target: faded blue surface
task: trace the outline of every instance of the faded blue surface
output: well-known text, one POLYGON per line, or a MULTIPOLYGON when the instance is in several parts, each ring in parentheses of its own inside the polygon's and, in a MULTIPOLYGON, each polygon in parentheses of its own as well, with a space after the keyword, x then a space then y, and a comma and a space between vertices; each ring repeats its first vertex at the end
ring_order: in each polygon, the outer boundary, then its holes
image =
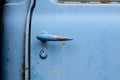
POLYGON ((34 10, 33 15, 31 30, 31 50, 30 55, 31 59, 30 68, 31 72, 30 76, 31 80, 120 80, 120 21, 120 5, 118 4, 62 4, 54 2, 54 0, 36 0, 36 5, 34 10), (53 42, 43 43, 36 39, 36 36, 42 31, 46 31, 49 33, 65 35, 72 37, 75 40, 68 42, 53 42), (48 57, 44 60, 42 60, 39 56, 40 52, 42 48, 46 48, 47 50, 48 57))
POLYGON ((14 0, 14 3, 13 1, 12 3, 13 0, 8 0, 11 1, 11 2, 5 4, 4 3, 3 20, 2 18, 3 22, 3 32, 2 49, 2 80, 25 80, 25 50, 24 52, 25 48, 25 34, 27 13, 29 4, 29 0, 14 0), (19 2, 20 1, 22 2, 19 2))

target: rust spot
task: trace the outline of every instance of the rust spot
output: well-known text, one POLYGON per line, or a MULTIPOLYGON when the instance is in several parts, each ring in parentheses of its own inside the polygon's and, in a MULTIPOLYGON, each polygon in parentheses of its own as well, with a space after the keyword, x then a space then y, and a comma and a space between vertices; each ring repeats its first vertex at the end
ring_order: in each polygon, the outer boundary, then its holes
POLYGON ((102 0, 99 2, 107 4, 105 3, 111 3, 111 1, 109 0, 102 0))
POLYGON ((7 45, 6 46, 7 50, 10 50, 9 44, 10 46, 8 39, 7 41, 7 45))
POLYGON ((7 62, 9 62, 9 58, 7 58, 7 62))
POLYGON ((52 72, 56 72, 57 70, 54 66, 52 69, 52 72))
POLYGON ((64 42, 61 43, 61 44, 63 48, 66 44, 64 42))
POLYGON ((8 50, 11 48, 7 47, 7 51, 8 50))
POLYGON ((81 1, 63 1, 55 0, 59 3, 66 4, 120 4, 120 1, 116 1, 108 0, 94 1, 89 1, 85 0, 81 1))
POLYGON ((40 62, 36 63, 39 64, 39 63, 40 62))
POLYGON ((23 60, 22 67, 21 76, 22 80, 25 80, 25 56, 23 56, 23 60))
POLYGON ((63 36, 53 35, 52 34, 53 37, 59 40, 63 40, 67 39, 67 38, 63 36))
POLYGON ((89 3, 91 1, 83 1, 85 0, 81 1, 81 3, 89 3))
POLYGON ((117 2, 120 3, 120 1, 117 2))

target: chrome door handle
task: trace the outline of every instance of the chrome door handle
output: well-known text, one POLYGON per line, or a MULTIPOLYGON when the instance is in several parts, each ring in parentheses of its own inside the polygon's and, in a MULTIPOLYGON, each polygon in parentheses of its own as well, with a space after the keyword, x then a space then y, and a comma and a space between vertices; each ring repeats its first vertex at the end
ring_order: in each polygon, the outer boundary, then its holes
POLYGON ((43 32, 39 34, 36 36, 37 39, 43 41, 41 42, 52 41, 69 41, 74 39, 67 37, 58 35, 50 34, 46 32, 43 32))

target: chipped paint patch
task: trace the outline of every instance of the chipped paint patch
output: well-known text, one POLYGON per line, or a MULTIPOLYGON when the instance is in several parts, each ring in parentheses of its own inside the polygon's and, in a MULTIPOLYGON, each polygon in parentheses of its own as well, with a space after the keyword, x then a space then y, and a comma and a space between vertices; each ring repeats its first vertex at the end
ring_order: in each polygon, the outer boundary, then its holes
POLYGON ((66 45, 65 41, 64 43, 63 41, 61 44, 62 47, 65 47, 66 45))
POLYGON ((66 40, 67 38, 63 36, 53 35, 51 36, 59 40, 66 40))

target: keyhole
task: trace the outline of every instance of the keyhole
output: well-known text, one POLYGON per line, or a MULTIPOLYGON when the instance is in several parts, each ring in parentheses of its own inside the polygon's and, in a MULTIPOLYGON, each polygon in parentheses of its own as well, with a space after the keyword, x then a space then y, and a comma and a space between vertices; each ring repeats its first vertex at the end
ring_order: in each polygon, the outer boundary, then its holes
POLYGON ((45 48, 44 48, 40 51, 40 55, 41 59, 46 59, 47 57, 47 52, 46 54, 47 49, 45 48))

